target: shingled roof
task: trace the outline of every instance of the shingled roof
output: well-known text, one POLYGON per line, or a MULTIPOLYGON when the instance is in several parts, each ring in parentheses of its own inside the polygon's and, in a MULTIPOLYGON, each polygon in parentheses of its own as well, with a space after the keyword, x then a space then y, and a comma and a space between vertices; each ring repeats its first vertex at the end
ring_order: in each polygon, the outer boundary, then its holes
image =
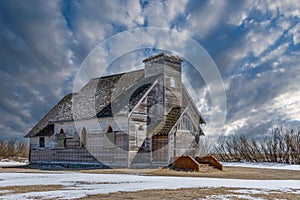
POLYGON ((179 63, 181 63, 182 59, 178 56, 173 55, 165 53, 166 52, 161 52, 163 53, 160 53, 156 55, 151 56, 143 60, 143 62, 150 62, 162 57, 163 57, 168 60, 171 61, 179 63))
MULTIPOLYGON (((159 75, 144 77, 144 69, 135 71, 113 75, 91 79, 79 92, 67 95, 58 102, 34 127, 29 131, 25 137, 46 136, 50 136, 54 134, 54 123, 59 122, 69 122, 94 118, 115 117, 127 117, 128 112, 130 112, 144 95, 148 91, 158 78, 159 75)), ((163 132, 159 132, 158 134, 166 134, 174 124, 180 116, 180 108, 174 108, 168 117, 163 132)), ((150 62, 158 58, 163 57, 172 62, 181 62, 181 57, 171 55, 164 53, 163 53, 147 58, 142 62, 150 62)), ((188 104, 195 107, 194 104, 183 84, 183 92, 184 96, 188 96, 188 104)), ((200 118, 199 124, 205 123, 199 111, 197 114, 200 118)))
POLYGON ((112 116, 111 105, 117 106, 118 113, 114 113, 114 116, 126 116, 126 113, 130 110, 127 108, 133 107, 138 101, 142 94, 146 92, 152 84, 157 78, 156 76, 144 78, 144 70, 139 70, 130 72, 92 79, 77 93, 69 94, 64 97, 29 131, 25 137, 34 137, 42 134, 43 130, 47 130, 47 137, 54 133, 54 131, 48 130, 53 126, 47 126, 55 122, 70 121, 88 119, 96 117, 108 117, 112 116), (134 92, 139 89, 139 93, 134 92), (108 115, 104 113, 108 113, 108 115))
POLYGON ((150 88, 155 82, 158 78, 158 74, 154 76, 148 77, 140 79, 139 81, 130 87, 124 90, 124 92, 117 97, 112 99, 112 101, 106 106, 97 113, 97 117, 101 118, 106 117, 126 116, 127 118, 128 110, 130 113, 135 106, 138 102, 150 88))

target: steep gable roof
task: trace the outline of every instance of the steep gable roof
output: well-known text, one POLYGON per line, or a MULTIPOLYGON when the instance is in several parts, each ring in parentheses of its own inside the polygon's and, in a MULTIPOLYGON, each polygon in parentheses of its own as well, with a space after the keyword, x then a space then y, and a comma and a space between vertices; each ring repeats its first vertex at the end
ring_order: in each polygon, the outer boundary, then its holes
POLYGON ((120 95, 112 99, 112 101, 106 106, 97 113, 97 117, 101 118, 106 117, 126 116, 126 118, 129 110, 129 113, 144 95, 151 87, 159 77, 158 75, 157 75, 149 77, 143 78, 138 81, 133 85, 124 90, 120 95))
MULTIPOLYGON (((98 116, 98 113, 109 106, 116 99, 121 99, 122 95, 132 88, 144 78, 144 70, 139 70, 130 72, 119 74, 98 78, 93 79, 88 82, 78 93, 68 94, 55 105, 33 128, 29 131, 25 137, 33 137, 41 134, 40 132, 46 128, 49 124, 53 124, 54 122, 67 121, 79 120, 88 119, 98 116)), ((132 104, 136 98, 129 100, 132 104)), ((150 77, 150 81, 156 77, 150 77)), ((48 130, 47 132, 47 136, 50 136, 48 130)), ((147 90, 146 86, 143 90, 147 90)), ((121 104, 125 107, 124 103, 121 104)), ((53 134, 53 131, 50 132, 53 134)))

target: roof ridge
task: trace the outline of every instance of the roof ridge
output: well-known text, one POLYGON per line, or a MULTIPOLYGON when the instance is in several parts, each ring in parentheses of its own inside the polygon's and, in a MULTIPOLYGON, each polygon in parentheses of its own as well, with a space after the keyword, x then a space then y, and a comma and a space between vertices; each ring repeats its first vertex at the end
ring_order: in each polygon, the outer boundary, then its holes
POLYGON ((156 58, 163 57, 171 60, 175 60, 179 62, 182 62, 182 58, 176 55, 169 54, 165 52, 161 52, 161 53, 156 54, 149 57, 143 60, 142 62, 147 62, 152 60, 156 58))
POLYGON ((129 71, 116 74, 112 74, 104 76, 98 77, 97 77, 90 79, 90 81, 89 82, 93 80, 105 78, 110 78, 114 76, 124 75, 125 74, 137 72, 146 70, 144 69, 145 68, 131 71, 129 71))

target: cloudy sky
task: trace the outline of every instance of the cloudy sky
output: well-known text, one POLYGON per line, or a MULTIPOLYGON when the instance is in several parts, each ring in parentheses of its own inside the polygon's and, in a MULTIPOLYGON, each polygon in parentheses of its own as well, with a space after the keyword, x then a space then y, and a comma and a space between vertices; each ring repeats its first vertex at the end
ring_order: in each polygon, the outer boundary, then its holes
MULTIPOLYGON (((287 0, 245 1, 222 1, 218 0, 204 1, 189 0, 175 1, 93 1, 89 0, 85 1, 21 1, 5 0, 0 2, 0 120, 0 136, 5 138, 22 137, 65 95, 72 92, 74 81, 82 63, 93 48, 106 39, 124 31, 147 27, 157 27, 178 32, 195 40, 205 49, 217 66, 224 84, 226 95, 226 117, 224 127, 224 134, 244 134, 250 137, 262 135, 275 126, 299 128, 300 118, 300 1, 287 0)), ((210 116, 210 95, 206 87, 199 84, 196 89, 199 107, 204 116, 210 116)), ((125 62, 127 67, 118 67, 118 71, 126 71, 140 68, 146 51, 136 51, 128 55, 125 62)), ((184 67, 186 76, 192 80, 190 67, 184 67)), ((157 36, 153 44, 166 39, 161 36, 157 36)), ((119 46, 108 46, 110 50, 117 50, 119 46)), ((106 67, 100 64, 99 70, 106 67)))

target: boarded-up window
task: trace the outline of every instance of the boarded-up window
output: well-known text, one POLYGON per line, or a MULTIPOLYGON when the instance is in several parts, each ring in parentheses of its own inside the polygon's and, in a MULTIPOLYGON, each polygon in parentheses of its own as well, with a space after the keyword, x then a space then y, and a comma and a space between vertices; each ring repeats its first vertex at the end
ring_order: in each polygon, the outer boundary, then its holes
POLYGON ((143 125, 135 124, 135 130, 136 128, 135 133, 136 145, 137 147, 144 148, 145 144, 146 145, 144 141, 145 141, 146 137, 146 133, 144 129, 144 126, 143 125))
POLYGON ((109 148, 111 148, 115 146, 116 144, 116 137, 115 133, 110 125, 107 129, 106 134, 105 132, 104 143, 104 147, 109 148))
POLYGON ((86 148, 86 141, 87 143, 86 139, 86 136, 87 132, 86 134, 86 129, 87 128, 83 127, 80 138, 80 147, 84 148, 85 146, 86 148))
POLYGON ((59 134, 57 136, 57 146, 60 147, 66 147, 66 142, 65 141, 66 139, 65 134, 63 129, 61 129, 59 134))
POLYGON ((193 125, 189 118, 187 116, 183 116, 183 119, 182 120, 179 128, 182 130, 188 130, 192 132, 194 132, 196 130, 193 125))
POLYGON ((43 148, 44 146, 45 148, 45 138, 44 137, 40 137, 39 140, 39 147, 43 148))

